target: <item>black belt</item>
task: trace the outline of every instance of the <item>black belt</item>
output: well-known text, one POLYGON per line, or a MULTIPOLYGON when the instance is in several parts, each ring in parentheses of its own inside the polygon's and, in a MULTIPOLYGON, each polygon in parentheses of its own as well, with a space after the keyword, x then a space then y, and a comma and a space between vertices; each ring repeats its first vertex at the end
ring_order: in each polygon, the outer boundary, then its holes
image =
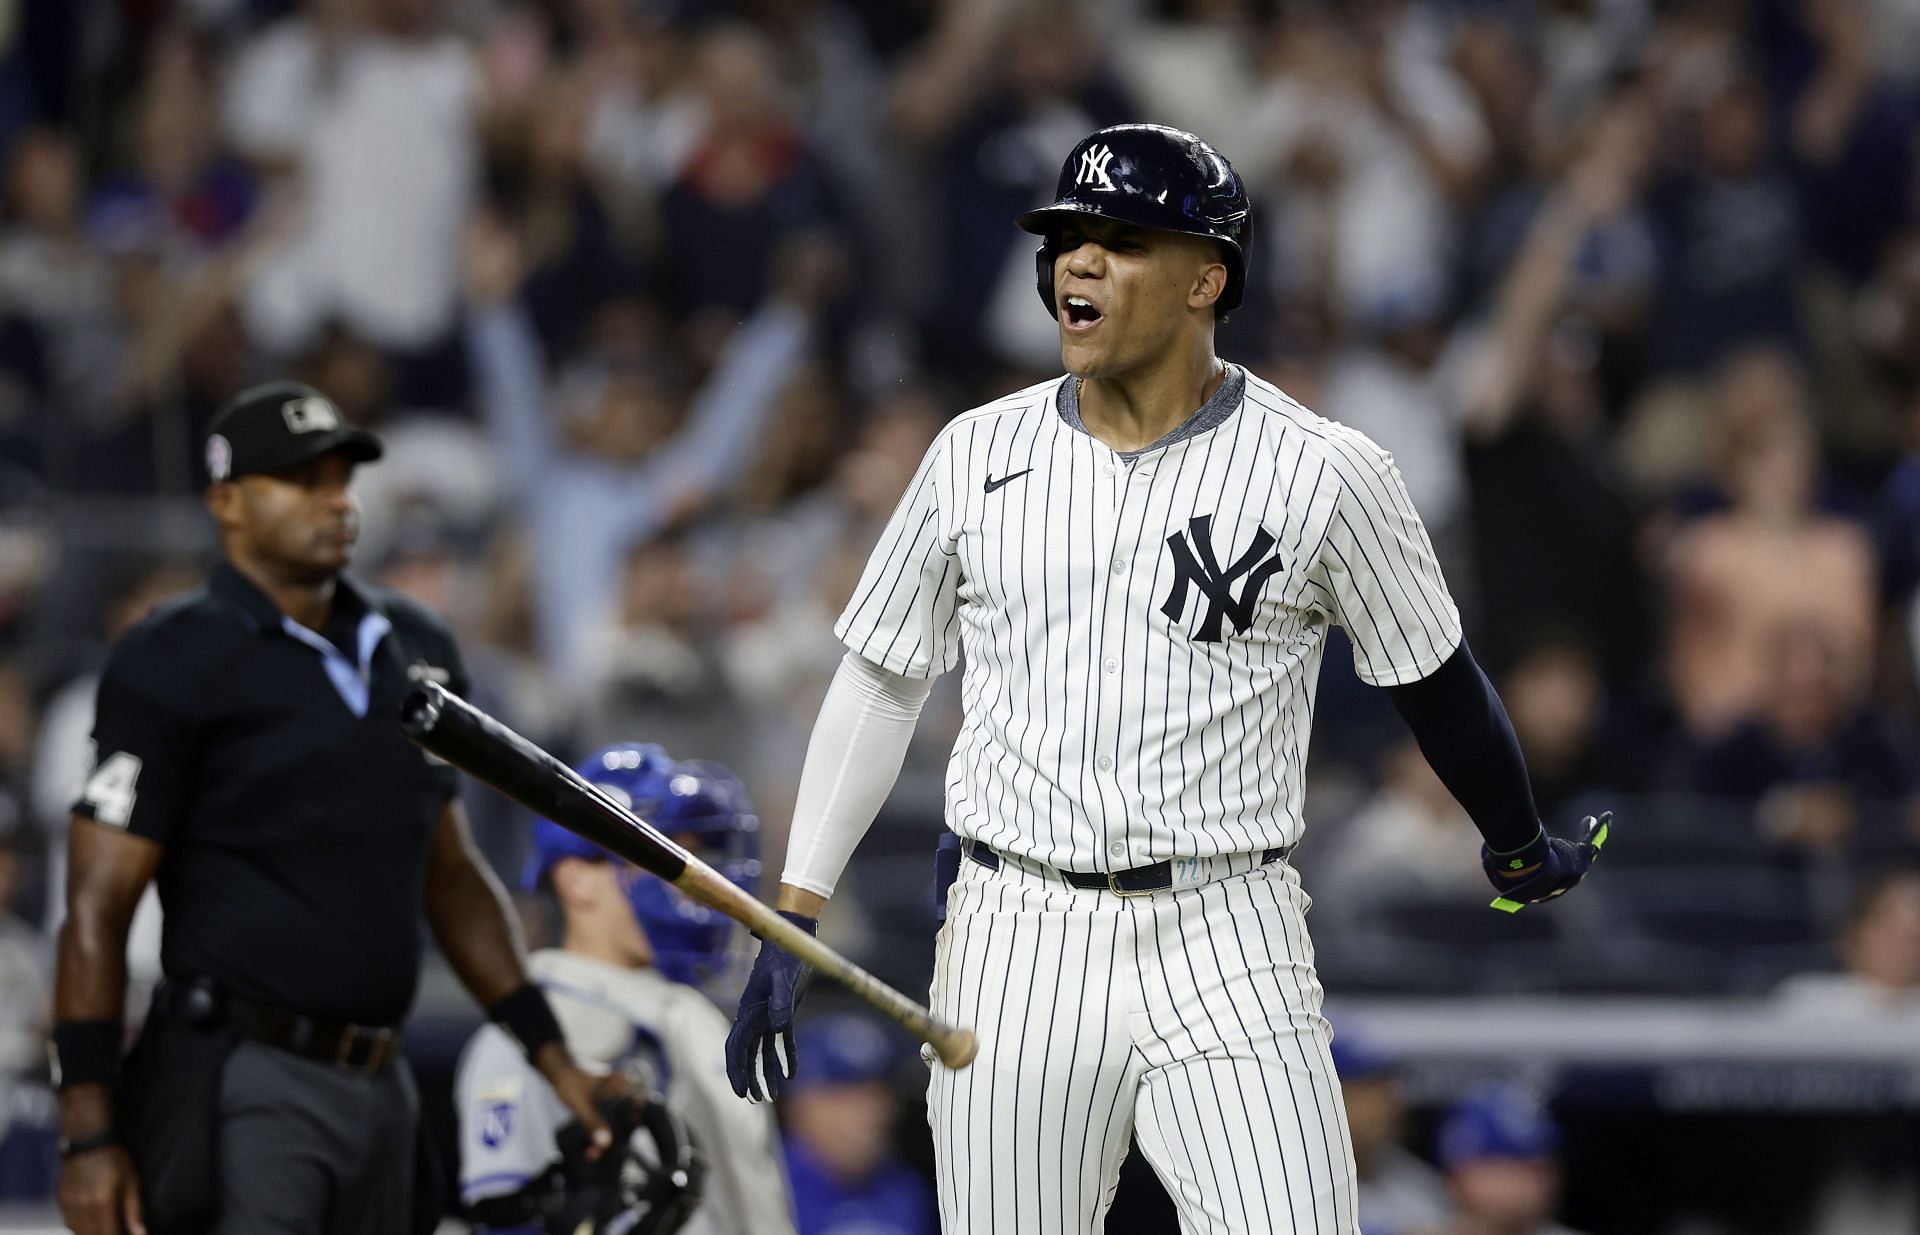
POLYGON ((154 1008, 163 1015, 184 1019, 196 1027, 206 1029, 224 1028, 244 1038, 352 1071, 371 1074, 379 1072, 400 1053, 403 1039, 397 1027, 370 1026, 312 1017, 289 1008, 241 997, 205 979, 182 982, 164 981, 154 994, 154 1008))
MULTIPOLYGON (((1136 895, 1164 891, 1173 887, 1173 863, 1170 859, 1151 864, 1110 873, 1080 872, 1050 867, 1044 868, 1076 888, 1087 890, 1108 890, 1121 895, 1136 895)), ((966 852, 974 861, 991 870, 999 870, 1003 863, 1001 854, 988 846, 976 841, 967 841, 965 845, 966 852)), ((1263 850, 1260 865, 1264 865, 1288 856, 1291 847, 1276 847, 1263 850)))

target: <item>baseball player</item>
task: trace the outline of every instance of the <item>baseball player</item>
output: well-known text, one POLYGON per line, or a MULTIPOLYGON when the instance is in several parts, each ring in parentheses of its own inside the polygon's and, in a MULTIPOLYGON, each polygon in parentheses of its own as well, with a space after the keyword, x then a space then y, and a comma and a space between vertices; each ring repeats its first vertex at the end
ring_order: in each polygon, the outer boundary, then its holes
MULTIPOLYGON (((1228 161, 1196 136, 1159 126, 1127 125, 1092 133, 1066 159, 1054 203, 1017 219, 1039 237, 1038 293, 1057 322, 1065 375, 958 416, 932 444, 835 629, 849 648, 817 718, 803 772, 777 908, 809 930, 890 788, 931 679, 964 657, 964 724, 949 766, 945 817, 961 848, 937 946, 932 1009, 979 1032, 979 1059, 966 1071, 935 1071, 928 1091, 941 1216, 948 1233, 1098 1232, 1131 1137, 1166 1183, 1187 1232, 1354 1232, 1354 1170, 1305 919, 1309 901, 1288 858, 1299 837, 1313 695, 1328 627, 1346 629, 1362 679, 1389 690, 1432 765, 1477 823, 1503 906, 1557 897, 1584 877, 1604 830, 1578 843, 1545 835, 1507 714, 1463 641, 1457 611, 1391 457, 1359 433, 1316 416, 1270 384, 1213 354, 1214 323, 1242 301, 1251 233, 1248 196, 1228 161)), ((792 1072, 791 1020, 807 974, 788 953, 762 946, 727 1043, 735 1092, 768 1098, 792 1072)))
MULTIPOLYGON (((528 967, 551 1001, 569 1046, 582 1058, 629 1074, 656 1097, 622 1164, 610 1171, 580 1161, 567 1113, 537 1080, 504 1033, 484 1026, 465 1049, 456 1076, 463 1201, 484 1229, 561 1232, 621 1231, 636 1235, 792 1235, 794 1228, 775 1126, 770 1114, 731 1101, 712 1046, 725 1034, 726 1020, 700 988, 721 974, 735 953, 733 920, 684 898, 676 889, 548 820, 539 820, 523 886, 551 892, 565 922, 562 947, 534 953, 528 967)), ((740 782, 719 765, 673 760, 656 745, 621 745, 604 749, 579 766, 580 774, 623 801, 749 891, 759 882, 758 824, 740 782)))

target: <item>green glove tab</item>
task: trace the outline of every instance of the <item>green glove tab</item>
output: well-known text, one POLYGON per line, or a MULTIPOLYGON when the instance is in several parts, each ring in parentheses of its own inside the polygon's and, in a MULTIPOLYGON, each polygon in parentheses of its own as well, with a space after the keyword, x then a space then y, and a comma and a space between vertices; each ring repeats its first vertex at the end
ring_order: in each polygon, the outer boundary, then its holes
MULTIPOLYGON (((1490 902, 1491 909, 1510 914, 1517 913, 1528 904, 1556 897, 1581 880, 1610 837, 1611 812, 1604 812, 1598 818, 1588 817, 1586 837, 1578 843, 1542 836, 1547 852, 1544 872, 1523 882, 1527 887, 1542 879, 1556 885, 1544 895, 1524 901, 1500 895, 1490 902)), ((1525 865, 1525 858, 1490 853, 1483 848, 1483 862, 1499 884, 1499 868, 1506 864, 1498 859, 1508 859, 1517 865, 1525 865)))

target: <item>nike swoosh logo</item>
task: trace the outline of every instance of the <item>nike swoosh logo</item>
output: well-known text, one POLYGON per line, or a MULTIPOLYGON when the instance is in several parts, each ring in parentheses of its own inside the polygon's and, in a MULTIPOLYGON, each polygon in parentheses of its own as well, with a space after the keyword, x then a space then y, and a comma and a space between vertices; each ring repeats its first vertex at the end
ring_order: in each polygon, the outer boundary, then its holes
POLYGON ((984 491, 990 494, 1009 483, 1030 473, 1033 469, 1029 468, 1022 471, 1010 474, 996 479, 989 475, 984 483, 984 491))

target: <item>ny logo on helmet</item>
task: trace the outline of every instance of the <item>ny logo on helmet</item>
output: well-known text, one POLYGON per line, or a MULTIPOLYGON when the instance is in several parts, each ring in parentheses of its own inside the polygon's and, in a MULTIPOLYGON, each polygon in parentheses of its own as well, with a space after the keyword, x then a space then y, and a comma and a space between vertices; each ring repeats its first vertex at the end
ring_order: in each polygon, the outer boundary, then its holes
POLYGON ((1189 585, 1197 587, 1208 606, 1193 640, 1199 642, 1220 642, 1224 620, 1231 617, 1236 633, 1244 633, 1252 624, 1254 607, 1267 580, 1286 565, 1278 551, 1267 557, 1277 541, 1262 527, 1245 552, 1223 571, 1219 566, 1211 536, 1211 514, 1191 517, 1187 533, 1172 533, 1166 541, 1177 573, 1160 612, 1176 623, 1185 615, 1189 585), (1244 579, 1237 596, 1233 592, 1234 582, 1244 579))
POLYGON ((1101 145, 1088 148, 1082 152, 1075 183, 1082 185, 1092 183, 1095 191, 1114 191, 1117 187, 1108 176, 1107 168, 1113 157, 1113 152, 1109 146, 1101 145))

